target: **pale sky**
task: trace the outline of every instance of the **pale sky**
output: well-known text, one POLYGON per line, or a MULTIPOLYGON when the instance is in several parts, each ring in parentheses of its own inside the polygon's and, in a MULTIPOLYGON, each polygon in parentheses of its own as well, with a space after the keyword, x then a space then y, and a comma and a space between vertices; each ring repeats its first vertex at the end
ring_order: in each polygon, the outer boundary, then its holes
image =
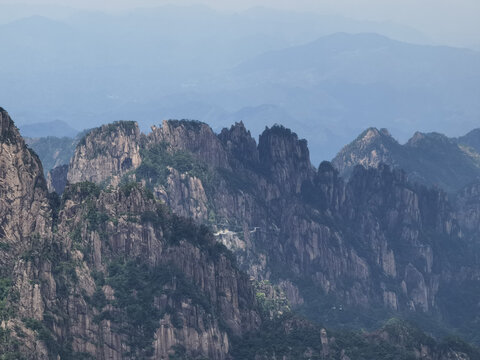
POLYGON ((387 21, 409 26, 422 32, 436 42, 447 44, 456 44, 464 46, 480 46, 480 0, 174 0, 34 0, 0 0, 0 4, 15 4, 24 3, 34 5, 41 5, 52 4, 84 9, 110 11, 123 10, 131 8, 171 4, 184 5, 200 3, 219 10, 235 11, 244 10, 256 6, 301 11, 313 11, 325 14, 335 14, 362 20, 387 21))

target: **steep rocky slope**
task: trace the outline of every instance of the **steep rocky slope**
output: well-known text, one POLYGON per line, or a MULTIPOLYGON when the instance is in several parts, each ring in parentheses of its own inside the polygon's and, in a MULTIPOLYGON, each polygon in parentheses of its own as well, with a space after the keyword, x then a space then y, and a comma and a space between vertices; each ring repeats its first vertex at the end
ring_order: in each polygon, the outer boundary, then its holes
POLYGON ((100 183, 106 182, 107 180, 113 184, 118 184, 119 178, 132 168, 137 168, 141 161, 139 151, 140 132, 136 123, 130 122, 120 122, 113 124, 105 125, 99 128, 90 131, 89 136, 83 137, 79 143, 71 160, 67 178, 69 182, 74 183, 79 182, 86 178, 93 182, 100 183), (97 134, 101 139, 96 138, 97 134))
MULTIPOLYGON (((216 136, 206 124, 171 121, 148 135, 140 135, 134 123, 117 123, 92 131, 78 147, 69 169, 70 180, 61 199, 48 193, 39 160, 26 146, 5 110, 0 109, 0 170, 1 211, 0 352, 3 358, 20 359, 274 359, 280 356, 287 360, 302 358, 349 359, 380 358, 386 353, 398 354, 399 359, 420 358, 438 360, 455 358, 476 359, 478 351, 461 342, 439 344, 400 325, 371 334, 331 332, 290 314, 280 316, 289 306, 276 304, 278 293, 286 295, 296 305, 308 300, 300 279, 348 304, 371 306, 378 303, 427 311, 435 307, 435 290, 442 287, 442 273, 448 272, 452 281, 458 280, 456 264, 437 257, 436 242, 428 244, 421 229, 406 231, 415 226, 447 236, 446 241, 457 240, 458 227, 441 192, 409 186, 403 174, 382 167, 379 171, 358 170, 351 176, 357 181, 344 184, 329 163, 323 163, 317 172, 309 163, 307 145, 288 130, 276 126, 262 134, 258 148, 241 123, 216 136), (267 281, 255 291, 247 275, 237 269, 232 255, 219 241, 235 250, 242 266, 258 279, 271 278, 277 285, 271 287, 267 281), (193 221, 174 214, 152 194, 153 190, 177 211, 196 216, 196 221, 213 225, 216 235, 193 221), (403 286, 397 299, 395 289, 381 283, 387 275, 403 286), (385 236, 387 230, 402 236, 396 249, 385 236), (339 224, 347 219, 353 225, 350 231, 339 224), (198 142, 184 140, 193 138, 199 133, 198 142), (382 267, 384 277, 374 271, 382 267), (421 249, 412 251, 411 242, 421 249), (102 187, 86 180, 96 180, 102 187)), ((315 307, 316 313, 326 308, 315 307)))
POLYGON ((3 269, 11 270, 13 259, 25 251, 30 244, 32 234, 37 233, 48 235, 51 227, 50 212, 46 183, 42 173, 42 166, 37 156, 27 148, 24 141, 19 135, 17 129, 5 110, 0 108, 0 139, 1 143, 0 152, 0 239, 1 243, 0 250, 2 254, 0 261, 3 269))
POLYGON ((170 213, 168 209, 154 200, 151 193, 134 184, 104 190, 91 183, 82 182, 68 187, 62 199, 49 199, 39 160, 28 150, 8 114, 1 109, 0 190, 2 194, 1 273, 1 299, 2 332, 0 352, 4 358, 48 359, 53 358, 137 359, 142 358, 166 359, 178 352, 187 354, 191 358, 224 359, 228 357, 231 338, 256 329, 261 324, 249 278, 235 269, 229 252, 216 242, 208 230, 170 213))
MULTIPOLYGON (((474 339, 478 309, 474 300, 467 302, 460 317, 454 315, 456 301, 478 283, 478 252, 470 234, 479 232, 475 227, 467 237, 455 209, 442 191, 412 184, 405 173, 380 164, 392 157, 389 147, 401 148, 386 131, 368 130, 362 138, 368 137, 364 150, 379 139, 385 146, 367 161, 378 168, 365 170, 361 167, 352 170, 348 181, 344 181, 330 163, 324 162, 316 170, 310 163, 307 144, 288 129, 278 126, 266 130, 260 137, 258 146, 241 122, 217 135, 204 123, 184 121, 169 121, 139 139, 128 135, 138 131, 122 132, 123 125, 117 124, 118 143, 128 143, 128 149, 139 145, 140 165, 131 167, 121 181, 140 181, 177 213, 213 227, 216 238, 234 252, 241 267, 257 280, 271 280, 280 287, 291 303, 313 319, 337 326, 342 325, 376 326, 378 321, 396 313, 415 318, 430 318, 425 322, 431 329, 454 328, 474 339), (452 295, 451 287, 465 290, 452 295)), ((95 152, 81 154, 85 149, 79 148, 69 167, 82 176, 79 180, 97 181, 96 176, 109 166, 109 159, 102 156, 102 168, 82 170, 83 156, 95 160, 95 152)), ((110 144, 100 130, 89 134, 85 141, 103 147, 110 144)), ((423 141, 418 137, 408 145, 409 149, 420 147, 423 141)), ((438 140, 434 135, 429 135, 427 140, 438 140)), ((117 163, 117 157, 111 157, 110 162, 117 163)))

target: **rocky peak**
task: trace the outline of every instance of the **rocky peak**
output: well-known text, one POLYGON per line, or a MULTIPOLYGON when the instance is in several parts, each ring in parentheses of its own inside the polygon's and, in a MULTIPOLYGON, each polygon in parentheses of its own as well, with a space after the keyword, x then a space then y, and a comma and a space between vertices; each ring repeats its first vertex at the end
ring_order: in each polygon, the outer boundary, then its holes
POLYGON ((0 265, 5 265, 4 261, 8 262, 16 254, 27 249, 30 243, 29 238, 33 233, 43 234, 50 232, 50 223, 47 219, 50 211, 47 196, 47 188, 42 166, 36 154, 28 148, 15 125, 6 111, 3 108, 0 112, 0 243, 4 244, 0 248, 0 253, 4 253, 5 257, 0 255, 0 265))
POLYGON ((11 142, 18 138, 19 137, 19 133, 13 122, 7 112, 2 108, 0 108, 0 140, 3 142, 11 142))
POLYGON ((235 158, 244 163, 253 165, 259 163, 259 156, 256 142, 249 131, 244 126, 243 121, 239 123, 235 123, 230 129, 224 128, 218 136, 227 151, 235 158))
POLYGON ((51 208, 46 184, 41 163, 37 155, 27 147, 24 141, 7 112, 1 108, 0 113, 0 280, 1 284, 0 299, 1 326, 3 335, 0 344, 0 353, 4 356, 17 359, 24 357, 14 350, 20 347, 33 349, 38 358, 46 358, 43 344, 35 338, 34 334, 26 329, 20 319, 25 318, 41 319, 43 315, 43 303, 40 295, 41 281, 37 278, 35 283, 32 272, 39 271, 28 257, 34 250, 48 247, 51 238, 54 215, 51 208), (14 331, 22 336, 14 339, 14 331))
POLYGON ((212 167, 228 167, 227 155, 219 139, 210 127, 206 124, 199 121, 187 120, 164 120, 161 127, 152 126, 152 132, 149 136, 149 143, 159 144, 160 143, 166 143, 172 151, 187 151, 193 154, 200 160, 212 167))
POLYGON ((270 174, 273 181, 277 183, 282 189, 288 193, 300 193, 302 184, 305 180, 310 179, 314 176, 314 170, 310 162, 309 153, 306 139, 299 140, 297 135, 290 130, 280 125, 276 125, 271 128, 267 128, 260 136, 258 148, 260 160, 261 163, 270 174))
POLYGON ((366 146, 376 141, 383 139, 391 139, 392 137, 387 129, 383 128, 379 129, 372 127, 366 130, 358 137, 356 141, 362 146, 366 146))
POLYGON ((342 149, 332 161, 343 177, 349 177, 357 164, 367 168, 377 167, 382 163, 405 170, 410 181, 430 185, 436 185, 448 192, 454 192, 471 182, 480 176, 480 155, 471 148, 467 148, 456 140, 439 133, 426 133, 416 132, 413 136, 405 145, 400 145, 385 129, 379 130, 372 128, 366 130, 354 141, 342 149))
POLYGON ((141 164, 140 149, 140 143, 141 135, 137 123, 130 121, 120 121, 108 125, 104 125, 89 132, 79 143, 71 160, 67 177, 68 182, 73 183, 85 181, 90 181, 96 183, 101 183, 108 180, 113 184, 117 184, 122 176, 128 172, 136 168, 141 164))
POLYGON ((396 161, 392 153, 397 153, 400 145, 390 134, 387 129, 379 129, 371 127, 363 132, 354 141, 343 148, 332 161, 335 167, 344 175, 349 176, 352 170, 355 165, 361 165, 367 168, 372 167, 376 167, 381 163, 393 164, 396 161))

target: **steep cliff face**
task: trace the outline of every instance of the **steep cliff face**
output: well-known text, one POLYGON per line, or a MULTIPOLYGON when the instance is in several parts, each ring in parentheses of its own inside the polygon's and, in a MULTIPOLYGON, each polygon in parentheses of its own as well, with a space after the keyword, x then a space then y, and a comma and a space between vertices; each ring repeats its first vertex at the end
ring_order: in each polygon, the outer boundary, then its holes
POLYGON ((55 297, 56 301, 48 310, 60 312, 61 316, 53 315, 53 329, 60 329, 64 320, 62 332, 52 334, 63 344, 73 337, 72 348, 74 352, 90 354, 98 359, 119 359, 142 358, 168 359, 170 355, 182 349, 191 357, 204 356, 213 359, 226 359, 229 349, 229 336, 238 335, 258 327, 260 319, 254 308, 254 294, 247 278, 232 266, 227 253, 217 245, 208 231, 188 221, 169 214, 166 208, 157 204, 145 191, 133 184, 106 193, 87 182, 70 187, 64 197, 64 205, 60 211, 57 236, 62 238, 71 256, 67 261, 72 270, 66 280, 66 294, 55 297))
POLYGON ((299 140, 296 134, 280 126, 276 126, 265 130, 260 137, 258 148, 261 166, 274 183, 278 185, 282 193, 292 194, 299 194, 304 181, 309 180, 313 175, 313 169, 310 163, 309 153, 306 140, 299 140))
POLYGON ((49 246, 50 242, 53 215, 49 203, 47 188, 41 164, 37 156, 26 147, 25 143, 7 112, 0 108, 0 295, 0 308, 1 330, 0 353, 13 357, 20 356, 20 351, 34 352, 38 354, 39 359, 46 358, 47 352, 43 343, 37 339, 21 320, 22 318, 41 319, 43 315, 43 304, 41 300, 40 285, 32 280, 38 278, 39 271, 35 264, 26 257, 32 248, 49 246))
MULTIPOLYGON (((370 129, 361 136, 362 149, 372 151, 380 143, 382 151, 369 156, 368 163, 377 168, 366 170, 361 167, 352 169, 346 183, 330 163, 322 163, 317 170, 311 166, 306 143, 289 130, 276 126, 264 131, 258 145, 240 122, 216 136, 207 125, 198 122, 170 121, 157 128, 140 144, 141 164, 128 177, 142 182, 177 213, 213 227, 216 239, 235 253, 240 267, 257 280, 271 280, 279 286, 292 304, 300 305, 305 313, 320 321, 333 324, 351 324, 353 316, 363 309, 354 321, 360 324, 371 323, 371 317, 378 319, 391 313, 445 314, 445 295, 453 281, 463 285, 474 280, 478 264, 475 259, 469 260, 469 271, 464 269, 459 259, 468 254, 469 240, 465 238, 455 212, 443 192, 410 183, 406 174, 380 164, 386 159, 393 158, 400 146, 385 130, 370 129), (376 307, 382 308, 382 316, 365 311, 376 307)), ((469 310, 478 312, 472 304, 469 310)))
POLYGON ((140 134, 137 123, 124 121, 108 125, 105 125, 88 133, 79 143, 71 160, 67 178, 68 182, 73 183, 85 181, 91 181, 96 183, 109 182, 113 184, 118 184, 120 178, 129 171, 138 167, 141 161, 140 152, 140 134))
POLYGON ((102 189, 92 183, 82 182, 67 187, 61 202, 53 196, 49 198, 39 159, 27 149, 7 113, 1 110, 0 182, 2 231, 0 295, 1 334, 0 351, 7 358, 46 359, 56 358, 136 359, 140 358, 165 359, 178 355, 193 358, 226 359, 229 352, 231 339, 258 328, 261 322, 256 306, 255 294, 248 277, 237 270, 228 251, 216 242, 207 229, 170 213, 166 207, 154 200, 151 193, 133 182, 114 188, 102 189))
POLYGON ((26 147, 25 143, 7 112, 1 109, 0 114, 0 207, 0 238, 2 255, 1 260, 4 266, 14 257, 22 253, 29 245, 28 239, 33 233, 47 234, 50 226, 49 216, 50 212, 47 197, 47 188, 41 163, 36 155, 26 147))
POLYGON ((429 341, 412 344, 384 329, 370 336, 338 332, 334 334, 287 313, 291 303, 313 319, 334 325, 365 324, 371 308, 380 307, 387 312, 437 314, 448 324, 456 325, 468 318, 467 326, 475 329, 476 297, 462 303, 462 312, 451 308, 478 284, 478 252, 472 251, 473 225, 467 237, 444 193, 409 183, 405 174, 382 165, 375 169, 356 168, 346 183, 329 162, 322 163, 317 171, 309 164, 307 144, 285 128, 277 127, 264 131, 258 146, 241 123, 216 135, 204 123, 168 122, 145 137, 134 124, 116 123, 91 131, 79 145, 69 167, 69 183, 61 199, 48 194, 39 159, 28 150, 5 111, 1 112, 0 180, 2 229, 0 296, 1 333, 0 350, 12 358, 55 359, 88 358, 122 360, 143 358, 160 359, 181 358, 238 359, 359 358, 389 350, 417 358, 440 360, 455 358, 475 359, 476 351, 458 344, 441 347, 429 341), (225 246, 233 251, 241 267, 257 280, 256 291, 248 276, 237 269, 234 258, 225 246), (213 233, 199 222, 213 227, 213 233), (272 348, 265 341, 277 342, 272 348))
POLYGON ((225 152, 218 139, 209 126, 203 123, 197 121, 179 120, 163 121, 161 128, 153 127, 152 132, 149 136, 149 140, 153 143, 158 144, 163 142, 167 144, 172 152, 179 151, 187 151, 194 154, 200 160, 214 167, 227 167, 227 160, 225 152))

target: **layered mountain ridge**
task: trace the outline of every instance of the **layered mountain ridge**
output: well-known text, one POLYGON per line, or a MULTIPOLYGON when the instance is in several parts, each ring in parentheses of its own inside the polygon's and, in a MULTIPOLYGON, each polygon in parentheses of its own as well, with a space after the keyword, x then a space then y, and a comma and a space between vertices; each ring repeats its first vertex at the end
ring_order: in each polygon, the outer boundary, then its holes
POLYGON ((356 165, 361 165, 365 167, 377 167, 382 163, 402 169, 407 173, 409 180, 427 185, 435 185, 448 192, 455 192, 480 178, 480 152, 478 130, 470 131, 467 135, 457 138, 450 138, 440 133, 423 133, 417 132, 403 145, 399 144, 385 129, 368 128, 352 142, 343 148, 332 161, 342 176, 348 176, 356 165))
MULTIPOLYGON (((443 192, 408 182, 405 174, 382 165, 377 169, 356 168, 346 183, 327 161, 316 170, 310 163, 307 144, 288 129, 278 126, 264 130, 258 145, 240 122, 216 135, 206 124, 190 121, 168 121, 144 135, 133 122, 117 122, 91 131, 78 144, 67 171, 54 181, 67 185, 61 199, 49 193, 39 160, 26 146, 5 110, 1 110, 0 166, 1 216, 1 278, 2 352, 12 358, 180 359, 238 359, 309 358, 344 359, 381 358, 387 354, 436 360, 455 358, 475 359, 478 351, 460 342, 437 343, 430 337, 411 336, 417 331, 401 323, 390 323, 373 335, 334 333, 291 315, 280 315, 290 306, 278 308, 278 293, 311 320, 338 326, 369 322, 363 315, 376 306, 386 311, 373 322, 391 314, 419 314, 431 317, 475 342, 477 307, 474 299, 462 303, 462 312, 451 310, 478 281, 478 256, 472 239, 478 231, 472 219, 467 233, 457 211, 443 192), (273 335, 282 345, 269 342, 273 335)), ((464 192, 465 202, 477 191, 464 192)))
MULTIPOLYGON (((377 169, 354 168, 348 181, 343 180, 331 164, 324 161, 316 170, 310 163, 307 144, 288 129, 278 126, 266 129, 259 139, 258 145, 241 122, 217 135, 204 122, 184 121, 166 121, 146 135, 130 129, 135 123, 128 123, 129 131, 125 130, 126 123, 116 124, 118 140, 104 140, 105 131, 93 132, 86 136, 85 143, 91 143, 100 148, 106 144, 114 155, 109 161, 117 165, 116 172, 106 171, 100 182, 115 184, 123 175, 123 181, 135 181, 143 184, 177 213, 212 227, 218 240, 235 253, 240 267, 257 280, 269 280, 279 285, 294 306, 299 305, 309 317, 323 309, 316 320, 328 323, 352 323, 347 314, 357 314, 357 309, 381 308, 386 313, 428 314, 449 327, 448 314, 455 300, 444 296, 451 283, 476 282, 477 266, 473 228, 463 230, 464 218, 444 192, 411 183, 408 179, 409 175, 382 165, 391 152, 378 152, 377 169), (141 155, 139 161, 129 161, 127 148, 135 148, 131 156, 141 155), (126 160, 133 165, 127 169, 121 169, 118 164, 126 160), (329 311, 340 305, 345 309, 341 312, 329 311), (318 298, 329 299, 319 306, 318 298), (119 147, 111 146, 119 140, 119 147)), ((71 161, 69 171, 83 175, 77 181, 98 181, 96 177, 110 165, 95 168, 82 167, 83 157, 89 158, 89 167, 105 155, 97 156, 80 145, 71 161)), ((453 147, 452 141, 439 135, 429 135, 427 140, 418 133, 408 146, 423 149, 422 144, 432 138, 453 147)), ((371 129, 364 134, 373 141, 380 137, 391 147, 401 148, 385 130, 375 131, 371 129)), ((370 314, 353 319, 361 324, 372 323, 370 314)), ((478 311, 472 302, 470 311, 478 311)))

